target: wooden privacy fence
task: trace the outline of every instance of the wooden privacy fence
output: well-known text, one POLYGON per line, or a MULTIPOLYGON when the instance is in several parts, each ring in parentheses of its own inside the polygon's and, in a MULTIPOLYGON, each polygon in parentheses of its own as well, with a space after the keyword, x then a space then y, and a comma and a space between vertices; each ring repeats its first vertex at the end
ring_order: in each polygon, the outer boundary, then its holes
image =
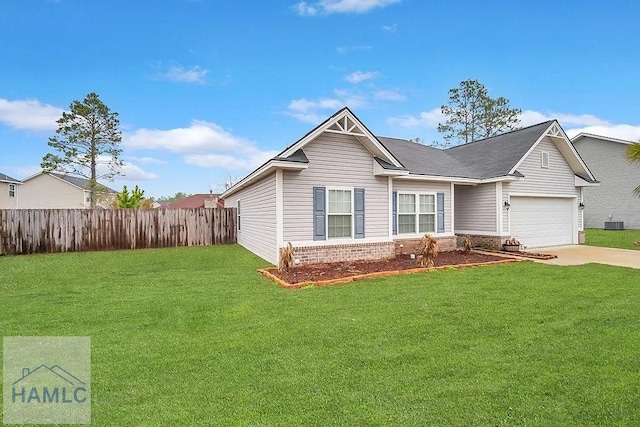
POLYGON ((193 209, 46 209, 0 210, 0 255, 9 254, 20 254, 90 251, 145 248, 157 248, 181 246, 210 245, 236 242, 235 208, 216 209, 199 208, 193 209))

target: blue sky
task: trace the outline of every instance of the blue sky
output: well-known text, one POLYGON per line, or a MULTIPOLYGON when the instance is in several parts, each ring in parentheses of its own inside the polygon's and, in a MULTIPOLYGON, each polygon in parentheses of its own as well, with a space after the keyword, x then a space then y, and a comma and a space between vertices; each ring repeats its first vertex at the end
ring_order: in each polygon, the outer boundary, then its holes
POLYGON ((377 135, 436 141, 440 106, 448 101, 447 91, 467 78, 479 79, 488 89, 491 96, 506 96, 514 107, 523 109, 523 126, 557 117, 570 136, 584 131, 631 140, 640 139, 640 118, 637 105, 640 95, 639 3, 630 1, 505 1, 349 0, 267 1, 173 0, 138 1, 110 0, 0 0, 0 167, 0 171, 20 179, 37 172, 43 155, 48 152, 47 139, 55 133, 55 121, 71 102, 93 92, 120 115, 126 175, 109 184, 113 189, 138 183, 150 196, 216 191, 227 176, 241 177, 346 105, 377 135))

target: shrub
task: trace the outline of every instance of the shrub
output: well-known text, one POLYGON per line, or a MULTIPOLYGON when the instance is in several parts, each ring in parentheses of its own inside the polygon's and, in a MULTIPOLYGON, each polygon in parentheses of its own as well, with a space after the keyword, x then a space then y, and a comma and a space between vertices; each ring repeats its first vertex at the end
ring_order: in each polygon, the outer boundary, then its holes
POLYGON ((468 235, 464 236, 463 247, 465 253, 470 253, 470 252, 472 248, 472 241, 470 236, 468 235))
POLYGON ((418 266, 423 267, 433 267, 434 265, 433 259, 437 257, 439 250, 439 244, 435 238, 427 234, 421 239, 420 245, 422 248, 417 258, 417 262, 418 266))
POLYGON ((288 242, 287 246, 279 249, 279 255, 280 253, 278 271, 281 272, 288 272, 291 268, 293 264, 294 260, 294 252, 292 244, 288 242))

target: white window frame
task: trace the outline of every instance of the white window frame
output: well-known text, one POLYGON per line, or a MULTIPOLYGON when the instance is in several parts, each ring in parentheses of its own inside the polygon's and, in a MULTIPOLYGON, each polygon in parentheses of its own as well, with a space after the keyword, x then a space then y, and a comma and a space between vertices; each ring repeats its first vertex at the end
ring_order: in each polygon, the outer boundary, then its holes
POLYGON ((326 236, 327 240, 354 239, 355 213, 355 196, 354 198, 355 188, 353 187, 326 187, 325 204, 325 209, 326 215, 325 224, 326 236), (339 216, 347 215, 344 213, 330 213, 329 208, 329 198, 330 191, 350 191, 351 210, 350 214, 350 236, 330 237, 329 234, 329 217, 334 215, 339 216))
POLYGON ((550 160, 550 156, 548 151, 541 151, 541 168, 549 169, 550 160), (545 156, 546 158, 546 163, 545 160, 545 156))
POLYGON ((15 198, 16 192, 16 188, 17 188, 16 184, 8 184, 8 197, 11 198, 15 198))
POLYGON ((406 236, 411 235, 438 234, 438 219, 437 192, 411 192, 397 191, 398 196, 396 201, 397 229, 398 227, 397 234, 406 236), (416 210, 413 214, 415 218, 415 224, 414 231, 409 233, 403 232, 400 231, 400 215, 412 215, 408 213, 400 213, 400 195, 413 195, 415 198, 415 202, 416 210), (423 233, 419 231, 419 221, 420 215, 434 215, 434 232, 425 232, 423 233), (433 196, 434 200, 434 212, 420 212, 420 196, 433 196))
POLYGON ((241 230, 241 201, 239 200, 238 199, 236 209, 237 207, 237 231, 240 232, 241 230))

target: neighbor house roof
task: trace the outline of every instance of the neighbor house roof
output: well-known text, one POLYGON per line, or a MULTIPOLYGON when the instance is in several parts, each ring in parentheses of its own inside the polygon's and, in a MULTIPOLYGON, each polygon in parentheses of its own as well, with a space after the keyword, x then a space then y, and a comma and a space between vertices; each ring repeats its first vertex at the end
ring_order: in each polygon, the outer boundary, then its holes
POLYGON ((210 197, 217 197, 219 201, 220 199, 218 194, 194 194, 164 205, 160 206, 160 208, 178 209, 181 208, 203 208, 205 205, 205 200, 210 197))
MULTIPOLYGON (((88 179, 55 173, 49 173, 49 174, 69 183, 77 187, 81 188, 85 190, 90 190, 90 180, 88 179)), ((99 184, 104 186, 107 190, 107 191, 115 193, 116 191, 101 184, 99 184)))
POLYGON ((570 140, 574 143, 578 141, 583 138, 587 137, 600 140, 618 143, 622 144, 627 145, 633 144, 633 141, 630 141, 611 137, 599 135, 588 133, 580 133, 570 140))
MULTIPOLYGON (((90 180, 84 178, 61 174, 59 173, 51 172, 47 174, 52 176, 69 184, 78 188, 85 190, 90 190, 90 180)), ((39 172, 35 174, 28 177, 23 180, 25 182, 38 176, 45 174, 45 172, 39 172)), ((104 185, 105 184, 97 183, 103 186, 108 192, 112 193, 116 193, 116 191, 104 185)))
POLYGON ((21 184, 21 181, 11 177, 5 174, 1 173, 0 174, 0 182, 5 182, 10 183, 21 184))

